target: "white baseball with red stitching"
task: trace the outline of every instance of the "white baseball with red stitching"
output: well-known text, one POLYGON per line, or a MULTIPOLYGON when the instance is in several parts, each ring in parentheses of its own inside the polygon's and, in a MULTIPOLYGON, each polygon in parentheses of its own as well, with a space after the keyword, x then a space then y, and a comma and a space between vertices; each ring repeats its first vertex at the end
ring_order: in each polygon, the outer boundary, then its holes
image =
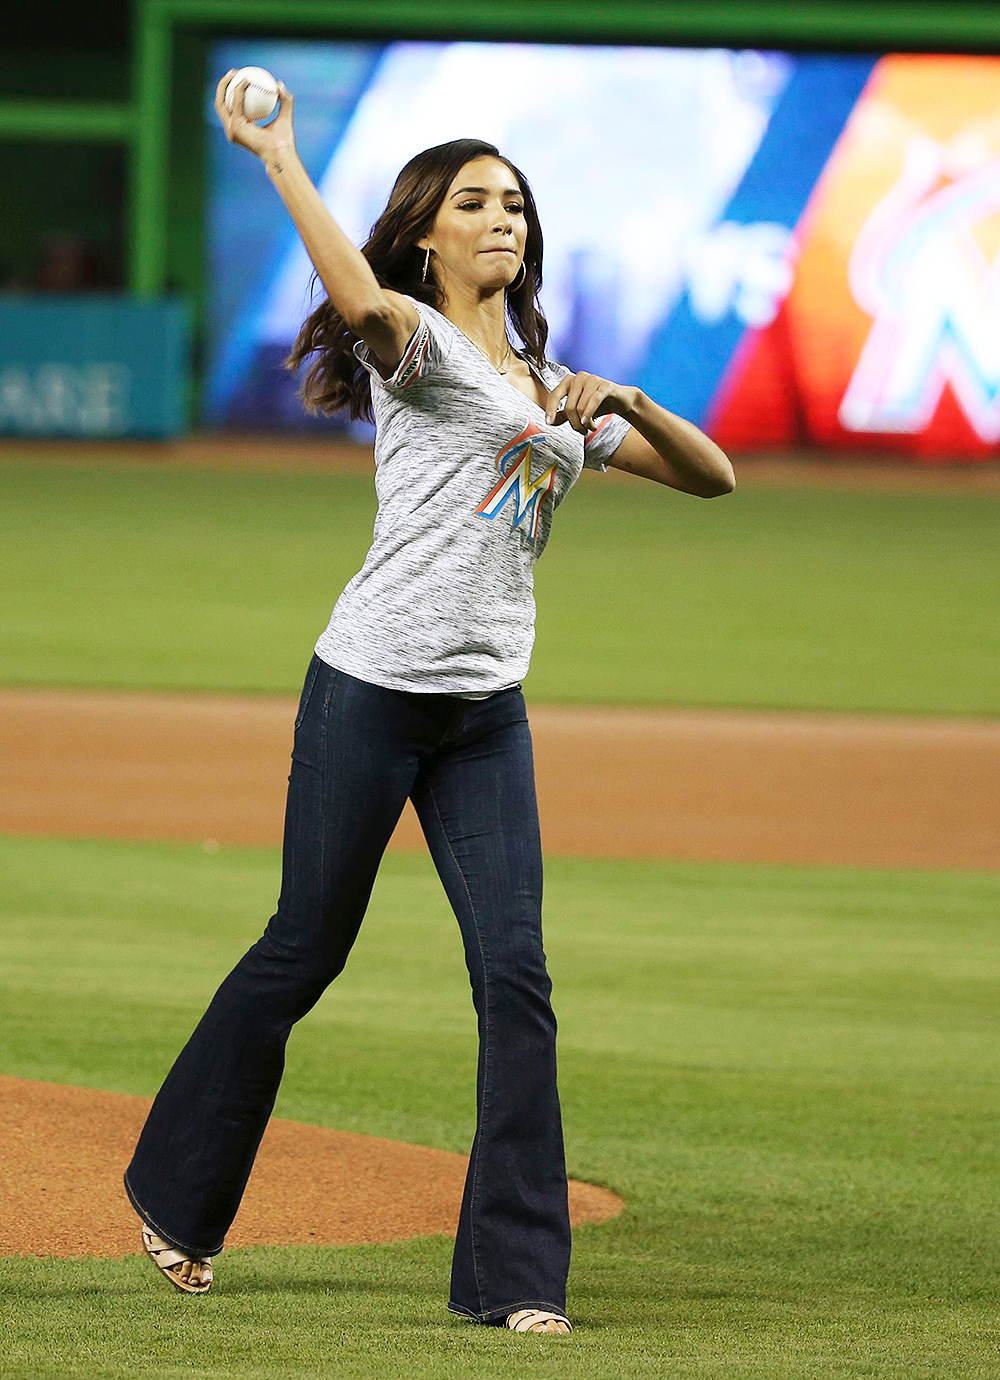
POLYGON ((227 86, 225 99, 227 108, 233 110, 235 88, 246 78, 249 82, 244 93, 243 109, 247 118, 256 121, 270 115, 278 102, 278 84, 273 75, 265 69, 254 66, 246 66, 238 70, 233 76, 227 86))

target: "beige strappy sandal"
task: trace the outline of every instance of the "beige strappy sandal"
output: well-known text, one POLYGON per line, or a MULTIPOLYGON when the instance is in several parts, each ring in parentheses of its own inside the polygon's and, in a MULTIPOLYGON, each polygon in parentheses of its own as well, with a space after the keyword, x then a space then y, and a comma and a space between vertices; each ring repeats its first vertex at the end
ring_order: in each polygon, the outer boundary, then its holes
POLYGON ((194 1293, 206 1293, 210 1287, 214 1277, 209 1257, 201 1258, 191 1256, 171 1246, 144 1225, 141 1232, 143 1249, 160 1271, 174 1286, 183 1291, 194 1293), (175 1267, 187 1262, 195 1263, 202 1266, 202 1281, 198 1284, 192 1284, 175 1272, 175 1267))
POLYGON ((526 1308, 507 1316, 506 1327, 520 1332, 533 1331, 541 1331, 557 1333, 561 1333, 563 1329, 541 1326, 548 1322, 565 1324, 565 1332, 572 1332, 572 1326, 564 1315, 540 1309, 526 1308))

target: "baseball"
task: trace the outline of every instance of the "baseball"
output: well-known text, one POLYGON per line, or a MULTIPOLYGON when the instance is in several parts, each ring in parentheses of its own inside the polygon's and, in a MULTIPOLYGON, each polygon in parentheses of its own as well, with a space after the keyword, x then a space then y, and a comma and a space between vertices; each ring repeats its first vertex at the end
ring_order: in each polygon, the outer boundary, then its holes
POLYGON ((246 78, 249 82, 244 93, 244 113, 250 120, 257 121, 271 114, 278 101, 278 84, 272 74, 265 69, 254 66, 247 66, 239 69, 233 76, 227 86, 225 99, 228 110, 233 110, 235 88, 246 78))

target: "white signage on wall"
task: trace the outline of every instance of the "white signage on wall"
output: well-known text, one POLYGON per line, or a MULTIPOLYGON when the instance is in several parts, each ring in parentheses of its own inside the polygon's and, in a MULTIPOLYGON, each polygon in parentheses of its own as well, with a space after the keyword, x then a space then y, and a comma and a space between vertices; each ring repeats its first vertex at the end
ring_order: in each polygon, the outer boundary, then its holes
POLYGON ((28 434, 62 433, 84 435, 124 434, 128 424, 128 400, 131 371, 127 365, 117 362, 80 364, 46 363, 30 369, 15 364, 0 369, 0 431, 28 434))
POLYGON ((692 313, 704 325, 716 325, 731 313, 748 326, 759 329, 770 324, 792 285, 797 248, 790 230, 779 223, 722 221, 688 242, 682 252, 684 279, 692 313))

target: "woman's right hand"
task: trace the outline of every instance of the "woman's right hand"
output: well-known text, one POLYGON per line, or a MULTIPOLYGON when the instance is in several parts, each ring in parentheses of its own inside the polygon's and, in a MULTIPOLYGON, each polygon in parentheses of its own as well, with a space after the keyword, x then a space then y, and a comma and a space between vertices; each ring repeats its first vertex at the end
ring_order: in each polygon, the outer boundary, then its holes
POLYGON ((234 90, 232 111, 227 108, 225 96, 229 82, 237 69, 230 69, 218 83, 215 101, 215 108, 229 141, 249 149, 266 163, 280 153, 287 155, 296 151, 292 120, 293 98, 282 82, 278 82, 279 112, 269 125, 261 127, 244 115, 243 100, 247 79, 242 80, 234 90))

